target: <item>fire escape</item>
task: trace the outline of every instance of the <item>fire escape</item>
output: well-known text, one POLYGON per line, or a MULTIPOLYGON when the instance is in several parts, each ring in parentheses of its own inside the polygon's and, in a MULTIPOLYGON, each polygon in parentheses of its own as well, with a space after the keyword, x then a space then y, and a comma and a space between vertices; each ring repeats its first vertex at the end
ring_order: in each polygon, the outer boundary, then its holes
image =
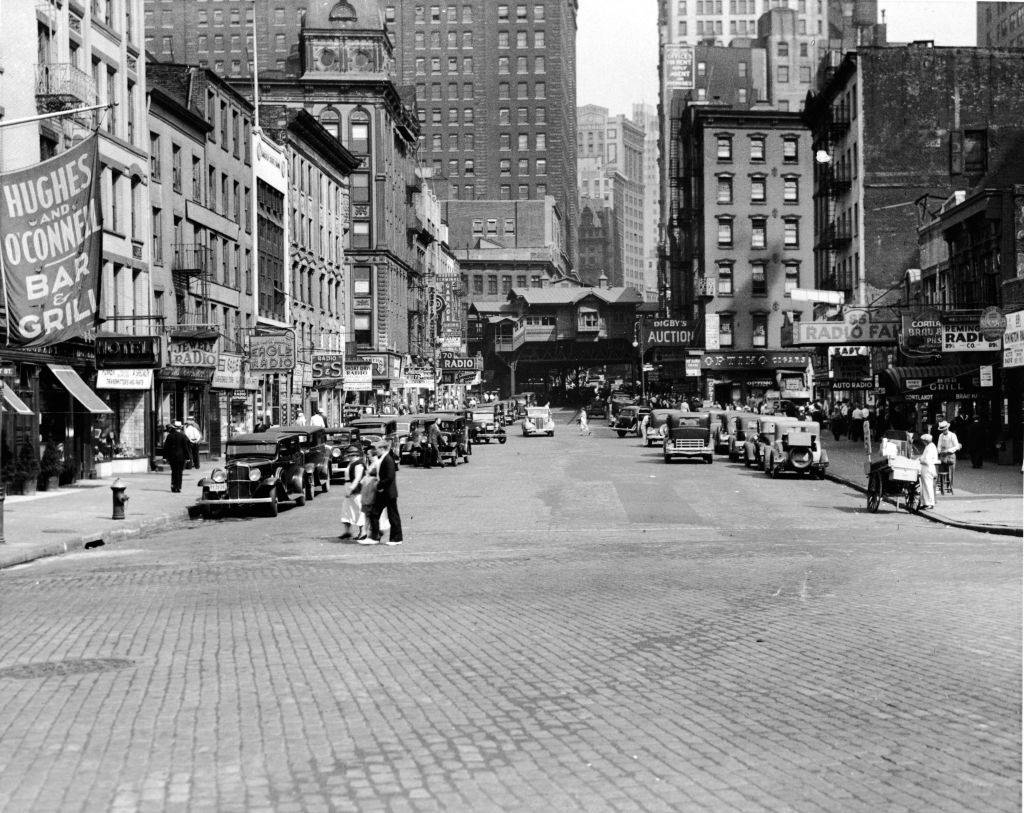
POLYGON ((815 245, 817 284, 820 288, 851 291, 854 281, 841 275, 837 255, 850 245, 853 239, 851 223, 841 215, 840 201, 850 192, 852 185, 850 169, 838 162, 839 146, 851 127, 850 113, 845 104, 828 105, 821 114, 824 118, 824 126, 820 126, 813 148, 815 156, 815 193, 816 223, 820 224, 815 245))
POLYGON ((177 310, 177 324, 175 328, 176 333, 206 332, 212 329, 217 331, 220 327, 210 321, 209 303, 209 287, 212 270, 212 262, 211 251, 207 246, 199 244, 175 244, 171 267, 177 310))

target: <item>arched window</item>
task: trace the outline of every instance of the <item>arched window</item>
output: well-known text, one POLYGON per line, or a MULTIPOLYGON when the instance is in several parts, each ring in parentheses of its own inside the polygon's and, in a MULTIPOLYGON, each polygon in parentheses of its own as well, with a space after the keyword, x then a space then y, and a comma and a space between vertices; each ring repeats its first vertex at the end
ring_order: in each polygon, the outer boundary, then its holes
POLYGON ((327 131, 335 138, 340 138, 341 134, 341 117, 338 111, 333 108, 327 108, 320 113, 320 122, 327 131))
POLYGON ((370 116, 365 110, 357 109, 351 113, 349 124, 349 142, 348 147, 354 154, 366 154, 370 152, 370 116))
POLYGON ((329 21, 334 22, 349 22, 354 21, 358 18, 356 12, 351 4, 343 1, 335 4, 329 15, 329 21))

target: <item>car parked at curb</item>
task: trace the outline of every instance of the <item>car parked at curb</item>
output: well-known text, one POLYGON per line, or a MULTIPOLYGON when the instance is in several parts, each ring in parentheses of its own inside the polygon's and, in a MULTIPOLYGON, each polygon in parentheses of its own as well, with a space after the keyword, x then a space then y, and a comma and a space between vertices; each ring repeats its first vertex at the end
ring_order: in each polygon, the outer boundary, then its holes
POLYGON ((778 477, 787 472, 791 472, 801 476, 810 475, 823 480, 829 462, 827 453, 822 447, 820 426, 817 422, 801 421, 788 421, 782 425, 767 453, 765 464, 765 472, 770 477, 778 477))
POLYGON ((685 412, 673 410, 667 417, 668 431, 663 443, 664 463, 672 463, 676 458, 689 459, 698 459, 710 465, 714 460, 714 452, 711 416, 705 412, 685 412))

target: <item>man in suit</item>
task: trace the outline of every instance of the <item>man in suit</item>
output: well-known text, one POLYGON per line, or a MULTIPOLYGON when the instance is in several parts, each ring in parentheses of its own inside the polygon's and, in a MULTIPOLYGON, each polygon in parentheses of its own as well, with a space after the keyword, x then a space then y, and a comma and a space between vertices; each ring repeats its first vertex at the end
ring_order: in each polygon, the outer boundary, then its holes
POLYGON ((186 460, 191 458, 190 442, 184 434, 182 422, 174 421, 169 428, 164 442, 162 452, 163 456, 171 468, 171 492, 181 492, 182 476, 186 460))
POLYGON ((401 521, 397 503, 398 494, 396 480, 396 469, 395 462, 391 454, 389 441, 382 439, 373 444, 377 459, 376 471, 378 480, 375 500, 367 515, 370 525, 370 539, 381 542, 380 517, 386 509, 391 528, 388 541, 383 544, 390 546, 401 544, 403 540, 401 521))

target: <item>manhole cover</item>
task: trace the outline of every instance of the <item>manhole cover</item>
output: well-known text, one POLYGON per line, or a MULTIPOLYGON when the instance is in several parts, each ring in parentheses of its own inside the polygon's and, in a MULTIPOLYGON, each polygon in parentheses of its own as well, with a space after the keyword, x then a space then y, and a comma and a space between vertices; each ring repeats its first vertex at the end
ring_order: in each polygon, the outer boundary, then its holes
POLYGON ((56 661, 30 663, 0 668, 0 678, 25 679, 85 674, 115 670, 128 667, 134 664, 132 660, 120 658, 85 658, 56 661))

